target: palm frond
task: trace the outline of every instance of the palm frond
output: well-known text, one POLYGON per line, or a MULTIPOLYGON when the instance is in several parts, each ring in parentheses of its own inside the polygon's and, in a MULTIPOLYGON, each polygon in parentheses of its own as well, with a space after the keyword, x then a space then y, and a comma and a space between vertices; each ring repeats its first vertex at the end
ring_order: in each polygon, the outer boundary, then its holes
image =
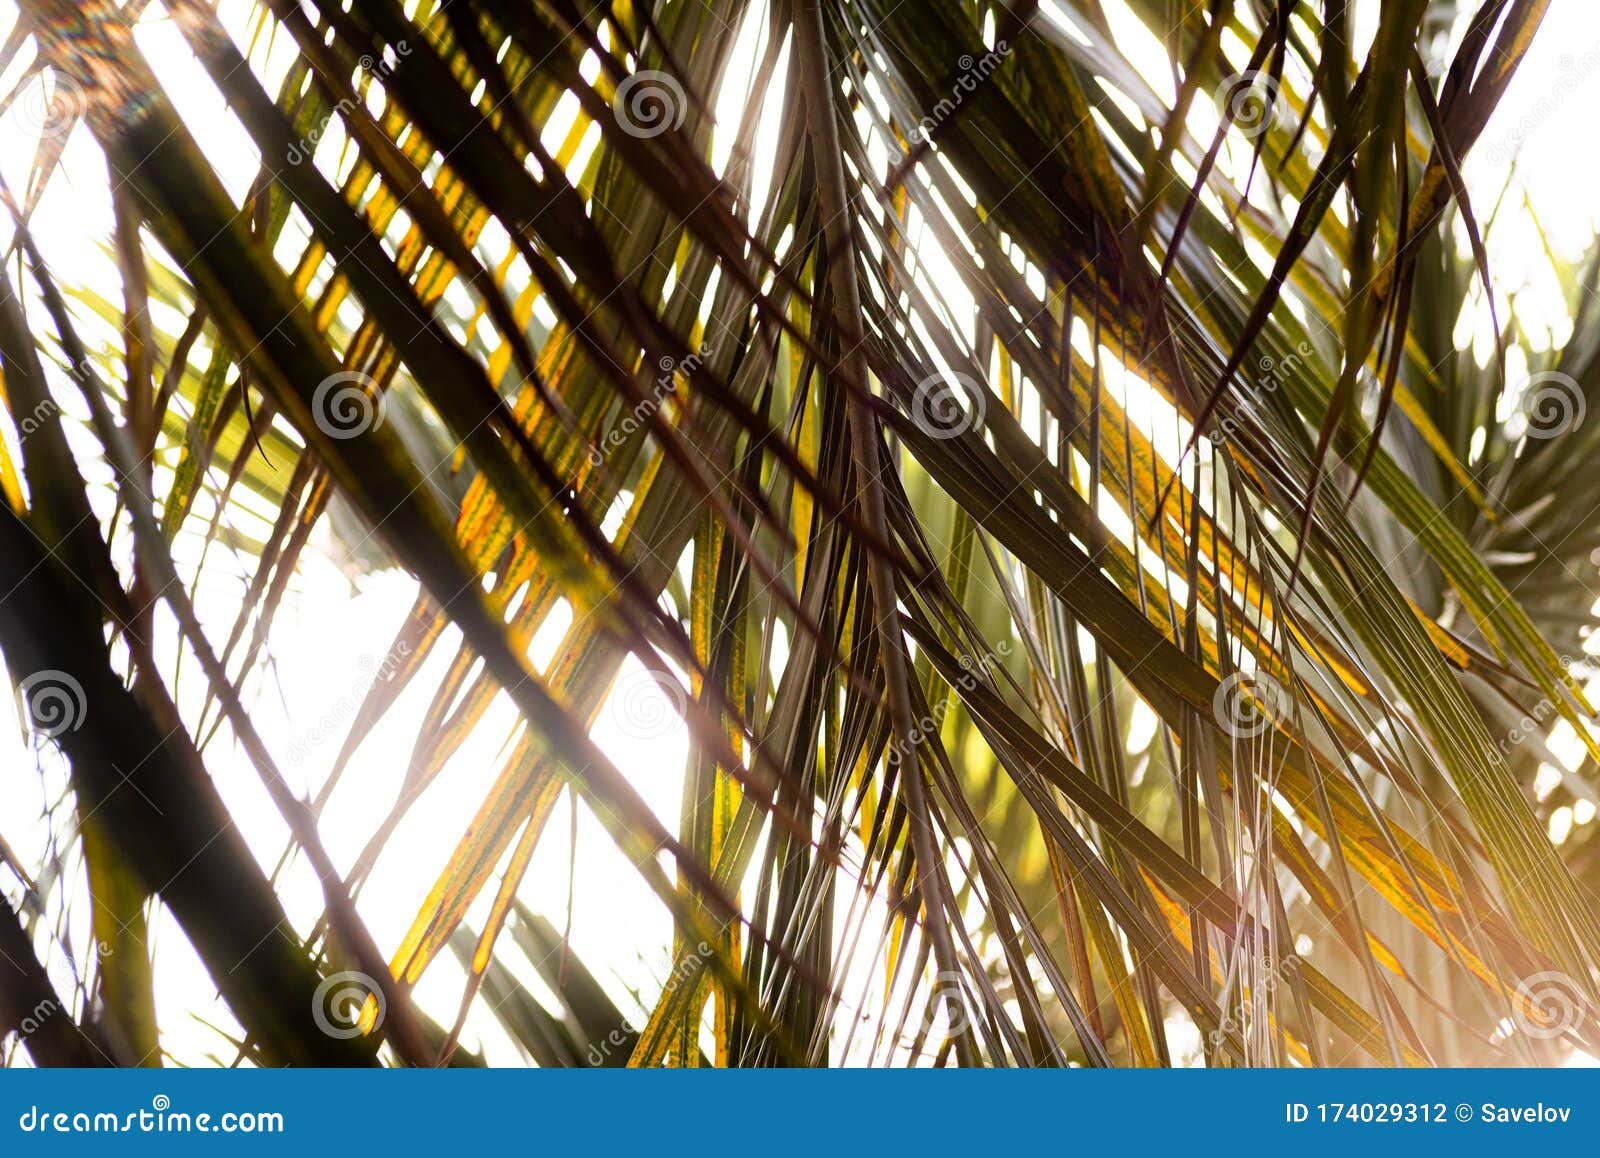
MULTIPOLYGON (((80 725, 57 733, 77 822, 60 838, 80 858, 48 905, 89 905, 95 933, 117 943, 76 1018, 122 1062, 162 1051, 149 900, 174 913, 240 1026, 221 1046, 262 1063, 482 1062, 496 1033, 535 1064, 1335 1065, 1541 1062, 1598 1044, 1593 829, 1552 840, 1552 811, 1595 802, 1600 749, 1584 682, 1600 519, 1562 492, 1587 476, 1600 383, 1592 264, 1548 254, 1571 314, 1563 342, 1536 341, 1489 259, 1501 205, 1476 203, 1463 168, 1535 40, 1546 6, 1222 4, 684 0, 579 7, 535 0, 166 2, 169 42, 210 81, 253 172, 223 170, 192 96, 168 83, 142 6, 27 0, 4 55, 35 51, 21 86, 49 85, 50 130, 21 196, 6 191, 21 263, 0 315, 10 440, 1 469, 0 649, 37 725, 29 679, 50 670, 81 690, 80 725), (319 778, 290 786, 279 740, 255 720, 298 583, 321 555, 353 574, 402 568, 416 595, 319 778), (575 839, 581 807, 630 863, 673 930, 654 986, 629 992, 574 946, 536 866, 575 839), (486 734, 501 744, 469 822, 402 923, 378 930, 369 888, 440 792, 458 792, 486 734), (651 807, 662 770, 617 758, 599 739, 616 704, 669 714, 688 751, 678 816, 651 807), (81 146, 97 159, 111 230, 88 260, 40 226, 81 146), (213 784, 230 743, 242 749, 283 823, 282 850, 247 845, 213 784), (348 1032, 326 1033, 317 1003, 347 974, 366 977, 348 1032), (197 611, 223 561, 239 569, 237 602, 220 629, 197 611), (320 913, 289 912, 279 894, 302 859, 319 882, 320 913), (351 774, 374 750, 403 753, 381 786, 351 774)), ((44 999, 39 970, 0 992, 6 1010, 44 999)), ((66 1034, 28 1051, 45 1063, 79 1048, 66 1034)))

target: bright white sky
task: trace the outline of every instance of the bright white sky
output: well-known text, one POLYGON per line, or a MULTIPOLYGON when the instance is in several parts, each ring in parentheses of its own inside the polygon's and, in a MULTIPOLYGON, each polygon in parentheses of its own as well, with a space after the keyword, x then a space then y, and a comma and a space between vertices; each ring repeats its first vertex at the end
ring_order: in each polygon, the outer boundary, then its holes
MULTIPOLYGON (((1564 316, 1533 220, 1561 256, 1574 259, 1591 243, 1600 211, 1600 156, 1588 146, 1600 97, 1600 5, 1558 3, 1465 170, 1482 221, 1498 198, 1502 207, 1486 239, 1500 295, 1515 295, 1526 320, 1564 316)), ((321 783, 339 748, 349 717, 414 599, 415 583, 394 570, 349 579, 325 554, 311 551, 273 629, 270 668, 255 674, 253 720, 275 752, 286 753, 331 722, 333 736, 285 772, 308 796, 321 783)), ((549 825, 522 890, 525 901, 561 926, 572 889, 572 948, 608 985, 625 1015, 640 1013, 628 992, 639 989, 648 1003, 669 971, 670 921, 585 809, 580 811, 576 877, 569 877, 568 823, 564 804, 549 825)), ((359 900, 360 909, 386 953, 397 945, 501 765, 514 717, 501 703, 400 827, 359 900)), ((352 764, 321 823, 324 840, 341 865, 353 861, 393 799, 429 698, 456 647, 451 634, 352 764)), ((34 221, 43 251, 65 279, 115 287, 117 279, 104 254, 111 230, 100 155, 80 129, 34 221)), ((140 25, 140 43, 234 196, 241 196, 260 159, 155 3, 140 25)), ((631 699, 603 713, 595 736, 669 827, 676 824, 686 749, 683 727, 640 701, 641 673, 630 664, 620 683, 631 699)), ((154 932, 164 1044, 176 1059, 200 1061, 209 1050, 230 1056, 203 1020, 232 1029, 227 1011, 175 923, 163 915, 154 932)), ((26 823, 59 795, 63 773, 53 752, 40 752, 44 783, 18 724, 0 728, 0 799, 6 834, 25 863, 37 864, 45 850, 45 827, 26 823)), ((269 868, 284 849, 286 832, 251 767, 223 735, 206 752, 209 766, 245 837, 269 868)), ((251 565, 213 548, 198 606, 214 640, 225 640, 251 565)), ((25 102, 0 118, 0 174, 14 191, 26 188, 32 153, 25 102)), ((427 973, 416 991, 419 1002, 447 1026, 454 1018, 464 974, 447 955, 427 973)), ((321 911, 321 891, 299 860, 286 873, 281 891, 299 928, 309 929, 321 911)), ((519 1064, 522 1058, 479 1005, 462 1040, 501 1064, 519 1064)), ((1130 38, 1124 51, 1170 99, 1166 60, 1153 40, 1130 38)), ((179 701, 192 714, 204 689, 190 656, 179 683, 179 701)), ((250 7, 237 0, 223 0, 222 17, 243 43, 250 7)), ((764 19, 742 36, 738 59, 753 63, 764 19)), ((740 85, 730 84, 718 103, 723 124, 741 103, 740 85)), ((565 622, 561 619, 536 644, 536 662, 545 663, 565 622)), ((530 987, 541 990, 533 970, 504 953, 530 987)), ((267 66, 270 89, 288 60, 278 52, 267 66)), ((90 942, 86 925, 69 931, 79 952, 90 942)), ((9 28, 16 8, 0 1, 0 23, 9 28)), ((481 927, 486 895, 469 923, 481 927)), ((7 92, 19 70, 13 68, 0 82, 7 92)), ((69 991, 72 977, 63 970, 56 982, 69 991)), ((925 264, 937 269, 940 255, 924 253, 925 264)), ((175 333, 182 320, 157 319, 175 333)))

